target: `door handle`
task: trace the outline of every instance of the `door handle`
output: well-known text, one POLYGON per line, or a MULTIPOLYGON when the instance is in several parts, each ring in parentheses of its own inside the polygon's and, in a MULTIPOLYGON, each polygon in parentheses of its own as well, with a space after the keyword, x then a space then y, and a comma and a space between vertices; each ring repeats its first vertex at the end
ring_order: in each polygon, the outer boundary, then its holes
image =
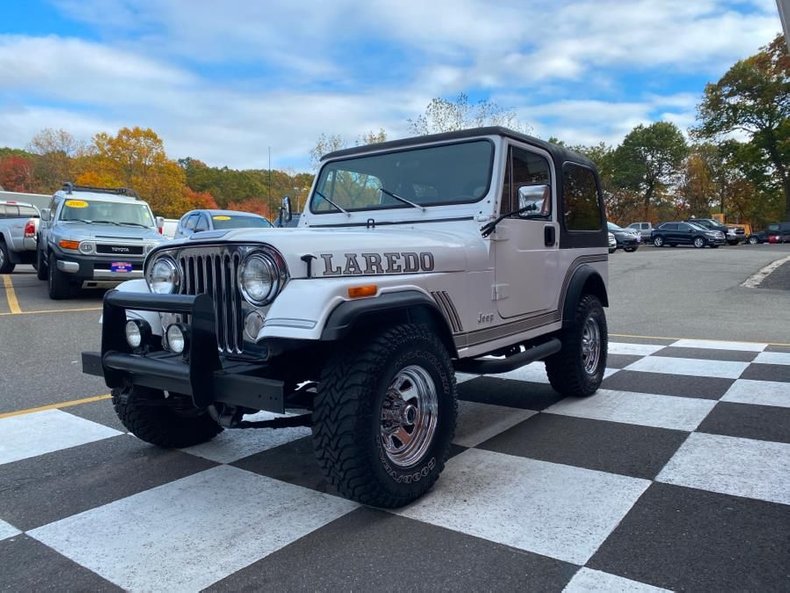
POLYGON ((555 233, 555 228, 552 226, 544 226, 544 244, 549 247, 554 245, 556 240, 555 233))

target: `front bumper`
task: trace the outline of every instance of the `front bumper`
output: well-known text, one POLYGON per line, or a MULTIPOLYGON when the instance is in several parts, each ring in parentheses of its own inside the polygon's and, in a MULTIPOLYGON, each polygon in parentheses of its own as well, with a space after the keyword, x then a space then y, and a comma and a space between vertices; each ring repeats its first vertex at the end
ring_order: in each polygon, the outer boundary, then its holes
POLYGON ((145 293, 130 293, 111 290, 104 298, 101 352, 82 352, 83 372, 104 377, 108 387, 116 388, 132 384, 191 396, 195 406, 200 408, 219 403, 278 413, 285 412, 284 382, 263 376, 267 369, 266 365, 226 360, 219 357, 213 299, 206 294, 192 295, 161 295, 145 293), (191 319, 189 346, 187 356, 168 352, 134 352, 125 341, 126 309, 188 314, 191 319))
POLYGON ((88 256, 59 252, 56 257, 56 265, 58 269, 76 280, 82 281, 84 285, 91 287, 111 287, 127 280, 143 278, 143 266, 144 258, 137 256, 112 258, 88 256))

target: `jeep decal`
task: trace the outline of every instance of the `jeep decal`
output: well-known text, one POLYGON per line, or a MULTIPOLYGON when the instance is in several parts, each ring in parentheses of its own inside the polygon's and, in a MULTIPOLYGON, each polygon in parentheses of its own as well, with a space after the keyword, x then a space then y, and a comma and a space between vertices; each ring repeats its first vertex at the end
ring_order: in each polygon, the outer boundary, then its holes
POLYGON ((345 253, 343 263, 335 262, 333 254, 319 254, 324 264, 323 276, 360 275, 378 275, 423 272, 433 271, 435 267, 434 255, 430 252, 385 252, 383 253, 345 253))

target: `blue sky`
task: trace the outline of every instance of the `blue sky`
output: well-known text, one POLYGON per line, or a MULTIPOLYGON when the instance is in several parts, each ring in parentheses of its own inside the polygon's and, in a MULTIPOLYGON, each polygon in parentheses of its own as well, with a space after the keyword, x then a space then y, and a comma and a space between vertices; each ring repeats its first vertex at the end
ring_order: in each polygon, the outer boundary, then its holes
POLYGON ((487 99, 514 113, 530 132, 543 138, 554 136, 573 144, 618 143, 636 124, 670 120, 684 130, 692 124, 705 83, 716 81, 734 62, 755 53, 782 30, 775 0, 417 0, 317 0, 253 2, 244 0, 29 0, 0 2, 0 146, 24 147, 43 128, 64 129, 85 142, 99 131, 115 134, 123 126, 150 127, 160 135, 170 158, 195 157, 217 167, 267 168, 269 147, 274 169, 309 170, 309 153, 321 134, 340 135, 350 143, 366 132, 384 129, 391 140, 409 135, 408 122, 423 113, 432 97, 454 98, 461 92, 476 100, 487 99))

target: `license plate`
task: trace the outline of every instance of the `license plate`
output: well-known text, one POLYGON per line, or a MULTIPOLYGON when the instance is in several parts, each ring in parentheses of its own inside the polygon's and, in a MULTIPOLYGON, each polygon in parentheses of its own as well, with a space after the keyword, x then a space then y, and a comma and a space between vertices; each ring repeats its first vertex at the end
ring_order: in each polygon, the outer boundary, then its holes
POLYGON ((131 263, 123 262, 111 262, 111 272, 116 273, 127 273, 132 272, 133 268, 131 263))

